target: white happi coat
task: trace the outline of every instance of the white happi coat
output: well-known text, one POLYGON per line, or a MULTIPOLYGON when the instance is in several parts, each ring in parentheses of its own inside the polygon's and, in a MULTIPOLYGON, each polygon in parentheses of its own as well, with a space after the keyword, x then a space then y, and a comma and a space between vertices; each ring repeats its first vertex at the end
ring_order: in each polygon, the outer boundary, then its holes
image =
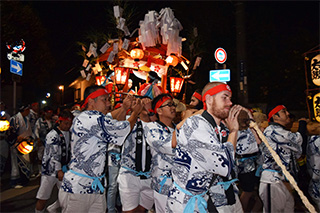
MULTIPOLYGON (((279 156, 282 162, 286 167, 286 168, 293 176, 297 169, 296 166, 296 159, 299 158, 302 153, 302 149, 301 145, 303 141, 301 134, 298 132, 294 133, 285 129, 280 125, 275 123, 271 123, 264 131, 264 135, 265 135, 269 144, 276 152, 279 156)), ((261 146, 262 150, 263 163, 262 168, 263 170, 261 176, 260 182, 268 183, 272 183, 277 182, 281 180, 285 180, 283 175, 282 175, 280 167, 276 164, 273 158, 265 145, 264 144, 261 146)))
MULTIPOLYGON (((69 164, 70 171, 65 173, 61 188, 66 192, 78 194, 87 194, 102 193, 97 186, 97 190, 93 190, 91 187, 93 180, 87 177, 82 177, 76 174, 71 173, 70 170, 77 172, 90 177, 102 177, 105 173, 104 169, 106 160, 107 148, 107 143, 114 143, 118 145, 122 145, 126 137, 130 131, 130 123, 127 121, 120 121, 114 120, 98 111, 84 111, 74 119, 71 129, 72 130, 71 147, 71 160, 69 164)), ((104 182, 106 187, 106 181, 104 177, 104 182)))
MULTIPOLYGON (((177 145, 174 165, 172 171, 173 181, 175 182, 170 189, 167 204, 167 212, 183 212, 191 196, 186 194, 178 189, 175 184, 184 190, 189 192, 194 195, 200 195, 207 200, 206 194, 210 185, 211 179, 216 175, 220 175, 225 177, 229 177, 233 167, 234 157, 234 148, 231 142, 226 142, 222 144, 219 140, 213 127, 202 115, 196 115, 187 119, 177 134, 177 145)), ((217 204, 224 205, 226 198, 223 187, 220 185, 215 185, 220 180, 216 178, 215 182, 211 188, 213 197, 212 198, 213 202, 217 207, 217 204)), ((197 203, 195 207, 194 211, 199 211, 197 203)))
POLYGON ((307 151, 307 161, 308 171, 310 175, 311 178, 309 186, 309 193, 317 205, 318 210, 320 210, 320 135, 313 135, 315 136, 311 136, 308 142, 307 151))
MULTIPOLYGON (((46 139, 46 144, 42 161, 42 175, 52 176, 56 177, 58 171, 62 169, 61 162, 61 157, 62 153, 61 146, 62 141, 58 133, 53 129, 47 134, 46 139)), ((70 141, 70 132, 68 131, 64 131, 60 130, 64 137, 66 145, 66 153, 68 156, 68 152, 70 141)))
MULTIPOLYGON (((255 153, 259 152, 259 148, 253 133, 252 132, 249 128, 248 129, 240 131, 238 131, 238 136, 236 148, 236 154, 241 155, 246 155, 255 153)), ((248 173, 256 170, 256 161, 259 155, 255 155, 257 156, 238 158, 236 158, 236 164, 238 168, 239 174, 248 173)))
POLYGON ((147 142, 151 148, 152 161, 151 168, 151 173, 152 179, 151 184, 151 188, 160 194, 167 195, 169 191, 169 187, 170 187, 172 183, 172 179, 171 170, 174 162, 173 158, 175 155, 175 150, 172 146, 172 134, 175 129, 165 126, 163 126, 157 122, 151 122, 149 123, 144 123, 144 134, 147 142))

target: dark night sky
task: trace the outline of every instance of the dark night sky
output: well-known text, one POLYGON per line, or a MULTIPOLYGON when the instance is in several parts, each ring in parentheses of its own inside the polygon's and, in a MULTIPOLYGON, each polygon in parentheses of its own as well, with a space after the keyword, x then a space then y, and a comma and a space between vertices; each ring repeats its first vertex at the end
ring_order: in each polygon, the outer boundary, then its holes
MULTIPOLYGON (((248 61, 247 72, 254 72, 260 68, 253 62, 265 59, 264 63, 272 63, 277 65, 291 63, 290 59, 285 58, 284 53, 297 51, 300 55, 319 44, 319 1, 245 1, 246 18, 247 52, 248 61), (291 38, 304 36, 305 32, 310 40, 309 44, 299 42, 298 38, 295 43, 291 38), (267 34, 271 36, 265 41, 258 40, 267 34)), ((29 2, 42 20, 43 26, 47 29, 50 48, 57 63, 55 69, 57 84, 63 80, 67 79, 69 75, 80 76, 78 69, 84 59, 77 55, 80 47, 76 45, 76 41, 83 41, 85 34, 91 31, 101 31, 106 32, 114 26, 108 21, 108 11, 112 11, 113 2, 109 1, 33 1, 29 2), (75 66, 74 71, 64 74, 75 66)), ((234 1, 151 1, 145 2, 141 1, 135 2, 129 1, 129 4, 136 8, 137 13, 134 22, 136 27, 148 11, 153 10, 159 12, 161 8, 168 7, 174 10, 175 16, 181 23, 184 28, 179 34, 186 37, 186 31, 191 26, 197 26, 199 34, 203 37, 208 53, 203 58, 202 65, 209 64, 198 71, 194 77, 204 79, 204 83, 208 81, 208 71, 214 67, 215 60, 213 54, 217 47, 224 47, 228 53, 227 65, 232 71, 236 69, 236 46, 234 1)), ((304 67, 300 66, 303 74, 304 67)), ((131 33, 134 29, 129 29, 131 33)))

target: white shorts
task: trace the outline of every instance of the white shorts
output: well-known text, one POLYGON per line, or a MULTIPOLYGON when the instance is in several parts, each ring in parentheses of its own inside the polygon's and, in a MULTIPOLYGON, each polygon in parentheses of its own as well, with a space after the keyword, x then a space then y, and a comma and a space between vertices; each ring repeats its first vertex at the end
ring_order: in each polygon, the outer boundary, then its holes
POLYGON ((146 209, 149 210, 151 209, 154 203, 154 200, 153 195, 154 191, 151 188, 151 178, 147 179, 140 179, 140 177, 137 177, 131 174, 123 174, 121 171, 118 176, 119 190, 122 206, 122 210, 125 211, 129 211, 134 209, 139 205, 140 205, 146 209))
POLYGON ((72 212, 79 213, 84 212, 89 213, 87 212, 94 213, 105 213, 107 208, 106 205, 106 197, 105 193, 101 194, 75 194, 66 192, 62 189, 60 188, 58 196, 60 204, 62 208, 62 213, 68 213, 72 212))
POLYGON ((61 181, 59 181, 56 177, 44 175, 41 176, 41 181, 40 186, 37 193, 36 198, 42 200, 48 200, 51 196, 52 191, 54 186, 57 185, 58 189, 59 189, 61 185, 61 181))
POLYGON ((158 213, 162 213, 166 212, 165 210, 167 202, 167 200, 168 196, 166 195, 161 194, 155 191, 154 192, 154 196, 155 208, 155 212, 158 213))
POLYGON ((272 212, 294 212, 294 199, 292 195, 282 181, 277 181, 279 182, 272 183, 268 183, 260 182, 259 190, 259 194, 262 201, 263 201, 264 207, 264 213, 265 211, 272 212))

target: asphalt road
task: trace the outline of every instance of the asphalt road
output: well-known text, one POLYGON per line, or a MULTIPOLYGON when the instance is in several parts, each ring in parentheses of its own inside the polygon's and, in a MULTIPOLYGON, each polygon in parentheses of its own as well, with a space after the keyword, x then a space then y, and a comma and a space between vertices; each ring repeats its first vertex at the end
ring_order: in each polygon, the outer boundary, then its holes
MULTIPOLYGON (((11 212, 35 212, 35 206, 37 201, 36 196, 40 183, 40 177, 30 181, 28 185, 20 189, 15 189, 11 188, 9 183, 10 179, 10 168, 5 170, 7 171, 2 175, 1 180, 1 184, 0 201, 1 199, 0 208, 0 213, 11 212)), ((57 199, 58 191, 57 187, 54 187, 51 197, 47 202, 47 206, 53 203, 57 199)))

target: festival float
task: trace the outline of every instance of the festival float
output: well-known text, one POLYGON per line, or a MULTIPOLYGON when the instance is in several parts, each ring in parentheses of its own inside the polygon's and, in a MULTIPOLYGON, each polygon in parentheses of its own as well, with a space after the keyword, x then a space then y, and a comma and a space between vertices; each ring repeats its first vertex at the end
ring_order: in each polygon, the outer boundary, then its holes
MULTIPOLYGON (((91 42, 88 49, 82 44, 82 53, 84 59, 80 73, 83 79, 89 80, 95 77, 95 84, 105 86, 110 91, 114 93, 128 93, 127 83, 130 75, 134 75, 142 82, 148 81, 148 75, 150 71, 155 72, 161 80, 159 83, 163 93, 172 92, 176 96, 181 92, 182 84, 185 82, 195 83, 189 80, 193 73, 200 64, 201 58, 197 57, 193 63, 184 56, 182 50, 182 43, 185 39, 179 36, 179 34, 183 27, 174 14, 171 8, 162 8, 159 13, 155 11, 149 11, 139 23, 139 27, 130 34, 128 27, 126 25, 126 19, 122 17, 123 9, 119 6, 113 6, 113 14, 117 24, 116 28, 122 32, 120 37, 115 39, 108 39, 99 49, 97 42, 91 42), (167 88, 167 81, 171 78, 170 82, 171 92, 167 88)), ((138 88, 135 86, 135 95, 137 95, 138 88)))

